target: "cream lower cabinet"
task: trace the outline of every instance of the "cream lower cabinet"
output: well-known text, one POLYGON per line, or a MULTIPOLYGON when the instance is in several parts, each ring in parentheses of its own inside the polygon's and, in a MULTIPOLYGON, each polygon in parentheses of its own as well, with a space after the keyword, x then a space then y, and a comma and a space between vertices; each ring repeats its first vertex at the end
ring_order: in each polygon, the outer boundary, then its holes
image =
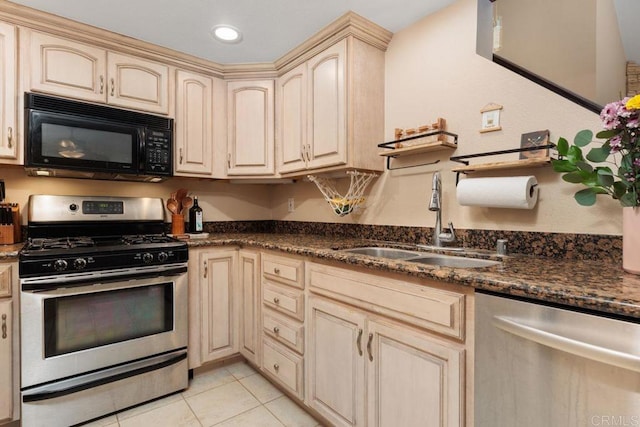
POLYGON ((430 323, 439 324, 453 336, 463 332, 464 295, 420 286, 343 269, 308 263, 306 275, 310 293, 307 312, 306 383, 305 403, 336 426, 462 426, 465 422, 465 345, 457 340, 448 340, 421 329, 430 323))
POLYGON ((205 363, 225 358, 239 352, 239 346, 239 308, 240 300, 236 283, 237 279, 238 251, 234 248, 210 249, 191 250, 189 254, 189 304, 190 308, 189 319, 190 323, 189 340, 189 368, 195 368, 205 363))
POLYGON ((136 109, 154 113, 169 114, 169 67, 163 64, 132 56, 104 50, 100 48, 39 32, 26 30, 23 34, 27 40, 28 51, 25 60, 28 66, 30 82, 28 86, 31 90, 96 102, 106 103, 121 107, 136 109))
POLYGON ((0 22, 0 163, 14 163, 19 162, 19 152, 16 103, 17 95, 16 88, 17 82, 16 78, 17 68, 17 31, 15 26, 6 23, 0 22))
POLYGON ((19 388, 20 380, 18 310, 13 307, 13 302, 17 302, 17 298, 11 298, 13 292, 17 292, 18 280, 18 272, 17 263, 0 263, 0 424, 19 418, 19 388))
POLYGON ((260 253, 248 250, 239 250, 239 256, 238 281, 241 289, 240 298, 241 313, 240 318, 240 340, 239 351, 246 359, 256 365, 259 365, 259 336, 260 332, 259 327, 260 306, 261 302, 260 297, 260 253))

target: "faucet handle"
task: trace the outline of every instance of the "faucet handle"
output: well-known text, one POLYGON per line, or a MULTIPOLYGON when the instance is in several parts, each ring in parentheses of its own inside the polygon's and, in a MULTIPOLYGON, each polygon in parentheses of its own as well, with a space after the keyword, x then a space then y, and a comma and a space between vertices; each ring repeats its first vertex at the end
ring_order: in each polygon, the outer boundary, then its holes
POLYGON ((455 231, 454 227, 452 222, 450 221, 448 224, 448 226, 452 241, 455 241, 457 237, 455 231))
POLYGON ((440 233, 439 237, 439 241, 440 240, 444 242, 451 243, 455 242, 457 238, 454 227, 452 222, 448 223, 449 232, 447 233, 440 233))

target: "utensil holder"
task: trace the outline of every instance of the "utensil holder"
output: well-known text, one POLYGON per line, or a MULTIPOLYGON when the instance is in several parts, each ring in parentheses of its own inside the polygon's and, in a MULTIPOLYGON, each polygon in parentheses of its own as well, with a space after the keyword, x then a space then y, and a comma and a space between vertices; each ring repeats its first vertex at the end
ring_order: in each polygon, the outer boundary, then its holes
POLYGON ((176 235, 181 235, 185 233, 185 228, 184 215, 178 214, 172 214, 172 221, 171 234, 176 235))

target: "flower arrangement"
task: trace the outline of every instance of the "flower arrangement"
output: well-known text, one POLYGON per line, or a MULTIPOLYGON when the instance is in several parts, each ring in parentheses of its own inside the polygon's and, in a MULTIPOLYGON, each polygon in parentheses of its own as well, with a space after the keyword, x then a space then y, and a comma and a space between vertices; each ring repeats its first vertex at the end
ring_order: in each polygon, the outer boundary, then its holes
POLYGON ((596 134, 596 138, 605 140, 600 147, 592 148, 585 157, 581 149, 593 141, 593 131, 583 130, 577 133, 571 146, 565 138, 558 138, 557 149, 560 158, 552 161, 553 169, 557 172, 564 173, 562 177, 565 181, 586 186, 587 187, 575 193, 574 198, 580 205, 589 206, 595 204, 597 195, 606 194, 619 201, 623 207, 640 206, 640 95, 628 98, 605 105, 600 115, 604 129, 596 134), (618 167, 615 172, 608 166, 594 166, 590 163, 609 163, 618 167))

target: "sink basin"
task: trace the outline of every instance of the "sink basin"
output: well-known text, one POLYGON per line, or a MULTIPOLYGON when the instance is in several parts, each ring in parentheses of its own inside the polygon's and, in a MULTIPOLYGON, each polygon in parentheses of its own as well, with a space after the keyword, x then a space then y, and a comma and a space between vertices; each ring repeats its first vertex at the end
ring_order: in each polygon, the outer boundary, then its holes
POLYGON ((477 268, 493 266, 502 264, 498 261, 483 259, 454 256, 434 254, 427 255, 414 258, 406 259, 406 261, 424 264, 458 268, 477 268))
POLYGON ((387 258, 392 259, 404 259, 418 257, 422 254, 420 252, 410 251, 401 249, 378 247, 358 247, 360 248, 345 249, 341 251, 345 252, 364 255, 387 258))

